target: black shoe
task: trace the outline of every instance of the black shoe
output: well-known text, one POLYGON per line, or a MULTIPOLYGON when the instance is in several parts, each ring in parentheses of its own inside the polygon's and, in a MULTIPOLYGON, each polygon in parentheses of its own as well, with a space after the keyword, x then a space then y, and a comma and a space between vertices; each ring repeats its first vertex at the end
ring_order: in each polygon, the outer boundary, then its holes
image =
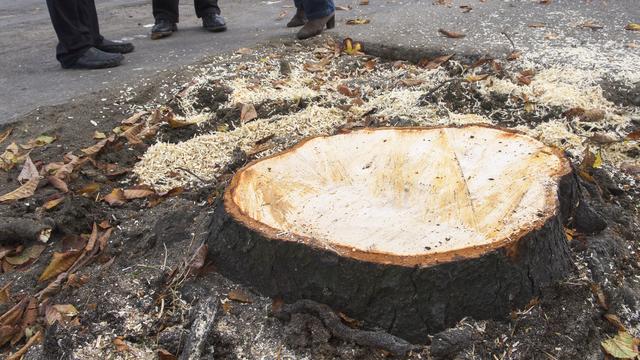
POLYGON ((158 39, 170 36, 173 32, 177 31, 177 24, 173 21, 162 19, 158 19, 154 25, 151 30, 151 36, 150 34, 151 39, 158 39))
POLYGON ((227 29, 225 21, 223 17, 218 14, 214 13, 209 13, 202 16, 202 23, 204 29, 212 32, 221 32, 227 29))
POLYGON ((101 43, 93 46, 96 48, 104 52, 113 53, 117 53, 124 54, 132 52, 134 48, 133 44, 124 42, 119 42, 103 39, 101 43))
POLYGON ((97 69, 115 67, 119 65, 125 57, 122 54, 118 53, 117 54, 104 52, 93 47, 91 47, 74 63, 70 65, 63 65, 63 68, 82 69, 97 69))

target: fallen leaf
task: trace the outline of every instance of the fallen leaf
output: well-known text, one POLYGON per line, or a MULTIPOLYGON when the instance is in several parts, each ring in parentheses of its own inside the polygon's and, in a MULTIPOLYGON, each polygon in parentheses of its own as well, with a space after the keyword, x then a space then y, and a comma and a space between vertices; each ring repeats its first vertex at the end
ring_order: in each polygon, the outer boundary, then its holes
POLYGON ((528 27, 533 28, 543 28, 547 25, 543 23, 539 23, 539 22, 537 23, 531 23, 527 25, 528 27))
POLYGON ((54 176, 48 176, 47 179, 48 183, 57 189, 66 194, 69 190, 67 184, 61 179, 54 176))
POLYGON ((141 111, 134 114, 128 118, 124 120, 121 121, 121 124, 130 125, 132 125, 138 122, 143 116, 148 114, 149 113, 145 111, 141 111))
POLYGON ((355 96, 353 91, 347 86, 343 84, 341 84, 337 86, 337 91, 341 94, 348 97, 353 97, 355 96))
POLYGON ((638 353, 635 343, 634 345, 635 340, 634 337, 625 331, 619 331, 615 337, 602 341, 601 345, 606 353, 612 356, 617 359, 630 359, 638 357, 638 353))
POLYGON ((424 83, 424 80, 418 79, 403 79, 399 82, 406 86, 411 87, 420 85, 424 83))
POLYGON ((13 128, 8 128, 0 132, 0 143, 4 142, 11 134, 13 130, 13 128))
POLYGON ((125 200, 130 200, 144 198, 148 197, 155 194, 155 191, 152 190, 148 188, 141 188, 137 189, 133 188, 134 189, 127 189, 123 191, 125 200))
POLYGON ((253 301, 250 295, 244 291, 239 289, 234 289, 228 293, 227 297, 231 300, 238 302, 245 303, 252 303, 253 301))
POLYGON ((109 204, 111 206, 121 206, 125 204, 126 200, 123 189, 115 188, 107 195, 102 199, 109 204))
POLYGON ((65 200, 65 196, 61 196, 47 201, 41 206, 46 210, 50 210, 54 208, 60 204, 65 200))
POLYGON ((617 328, 620 331, 626 331, 626 329, 620 318, 617 315, 608 313, 604 315, 604 318, 617 328))
POLYGON ((29 337, 29 340, 17 351, 13 354, 9 356, 6 360, 18 360, 22 359, 29 349, 32 346, 36 343, 41 341, 43 336, 42 330, 38 330, 33 336, 29 337))
POLYGON ((97 140, 105 139, 106 138, 106 134, 102 132, 96 131, 94 131, 94 133, 93 138, 97 140))
POLYGON ((92 231, 86 244, 85 249, 87 253, 90 253, 93 249, 94 248, 98 238, 98 228, 95 222, 94 222, 92 227, 92 231))
POLYGON ((76 274, 70 274, 67 280, 66 286, 72 287, 75 288, 79 288, 86 284, 89 280, 88 276, 82 275, 80 276, 76 274))
POLYGON ((206 259, 208 250, 208 246, 206 244, 202 244, 196 251, 192 258, 191 259, 188 265, 191 270, 193 271, 201 269, 205 264, 206 259))
POLYGON ((606 302, 606 298, 602 289, 599 285, 595 283, 591 283, 590 287, 591 287, 592 292, 596 298, 597 302, 603 309, 608 310, 608 306, 606 302))
POLYGON ((640 140, 640 130, 635 130, 627 135, 626 138, 629 140, 640 140))
POLYGON ((49 279, 53 278, 69 269, 73 264, 81 255, 81 251, 74 250, 66 252, 54 252, 51 261, 45 269, 37 281, 45 281, 49 279))
POLYGON ((602 29, 603 27, 602 25, 594 23, 593 21, 589 20, 590 21, 586 21, 580 25, 580 26, 584 28, 588 28, 595 31, 596 30, 602 29))
POLYGON ((77 190, 76 192, 77 194, 88 197, 99 191, 101 187, 101 185, 97 183, 90 183, 77 190))
POLYGON ((593 163, 593 168, 601 168, 603 163, 602 156, 600 151, 598 151, 595 155, 595 159, 593 163))
POLYGON ((439 31, 438 32, 449 38, 463 38, 466 36, 465 34, 460 32, 450 31, 441 28, 437 30, 439 31))
POLYGON ((196 124, 196 122, 189 121, 184 119, 179 119, 176 117, 172 117, 168 119, 168 124, 169 124, 171 128, 180 128, 196 124))
POLYGON ((143 130, 145 126, 143 123, 139 123, 130 127, 125 131, 122 134, 123 138, 124 136, 130 144, 138 144, 142 143, 142 142, 138 136, 143 130))
POLYGON ((80 150, 80 151, 89 156, 95 155, 96 154, 100 152, 109 142, 113 142, 115 139, 112 135, 111 137, 104 139, 89 147, 80 150))
POLYGON ((596 109, 588 109, 583 112, 583 113, 579 115, 580 120, 587 122, 597 122, 603 120, 605 116, 605 112, 604 110, 596 109))
POLYGON ((349 19, 346 22, 347 25, 360 25, 369 24, 370 22, 370 20, 365 18, 363 18, 357 17, 359 18, 349 19))
POLYGON ((9 257, 5 257, 5 260, 12 265, 17 266, 23 265, 32 260, 37 259, 47 246, 40 244, 35 244, 25 249, 19 254, 15 256, 9 257))
POLYGON ((39 178, 39 173, 37 168, 34 164, 29 156, 27 156, 25 162, 21 171, 17 179, 19 182, 28 181, 30 180, 39 178))
POLYGON ((468 13, 472 11, 472 7, 468 5, 462 5, 458 7, 462 10, 463 13, 468 13))
POLYGON ((123 341, 122 337, 115 337, 112 342, 115 347, 117 352, 125 352, 129 351, 129 346, 123 341))
POLYGON ((625 30, 634 31, 640 31, 640 23, 630 23, 625 26, 625 30))
POLYGON ((26 149, 30 149, 34 147, 41 147, 50 144, 56 140, 57 139, 55 136, 41 135, 36 138, 37 139, 31 140, 25 145, 21 146, 26 149))
POLYGON ((7 284, 3 286, 0 290, 0 305, 3 305, 8 303, 11 298, 10 291, 10 287, 12 283, 13 282, 8 282, 7 284))
POLYGON ((487 79, 489 76, 489 74, 483 74, 475 75, 471 74, 473 75, 468 75, 463 79, 466 81, 470 83, 481 81, 487 79))
POLYGON ((431 70, 437 68, 451 59, 455 54, 451 54, 449 55, 442 55, 430 60, 426 58, 423 59, 418 62, 418 66, 422 67, 423 68, 431 70))
POLYGON ((360 0, 359 5, 369 5, 369 0, 360 0))
POLYGON ((506 60, 511 61, 517 60, 521 56, 521 52, 519 51, 513 50, 506 58, 506 60))
POLYGON ((28 181, 24 184, 15 190, 11 192, 4 195, 0 196, 0 203, 5 202, 18 200, 26 198, 32 196, 37 188, 39 182, 39 178, 35 178, 28 181))
POLYGON ((242 124, 246 123, 253 120, 257 118, 258 114, 255 108, 252 104, 242 104, 241 112, 240 116, 240 120, 242 124))
POLYGON ((371 59, 367 61, 364 63, 365 70, 366 69, 370 71, 371 71, 375 70, 376 66, 376 61, 373 59, 371 59))
POLYGON ((99 224, 98 225, 101 229, 105 230, 112 227, 109 221, 110 220, 104 220, 99 224))
POLYGON ((354 41, 350 38, 346 38, 343 40, 342 47, 342 51, 343 51, 348 55, 354 56, 355 55, 360 55, 364 54, 364 48, 362 44, 360 42, 354 41))
POLYGON ((161 360, 175 360, 179 359, 177 357, 166 350, 162 349, 159 349, 157 352, 158 359, 161 360))
POLYGON ((108 243, 108 241, 113 231, 113 228, 108 228, 98 239, 98 250, 103 251, 106 247, 108 243))
POLYGON ((72 305, 70 304, 56 304, 58 305, 53 305, 52 307, 61 314, 66 317, 73 317, 79 314, 78 310, 72 305))

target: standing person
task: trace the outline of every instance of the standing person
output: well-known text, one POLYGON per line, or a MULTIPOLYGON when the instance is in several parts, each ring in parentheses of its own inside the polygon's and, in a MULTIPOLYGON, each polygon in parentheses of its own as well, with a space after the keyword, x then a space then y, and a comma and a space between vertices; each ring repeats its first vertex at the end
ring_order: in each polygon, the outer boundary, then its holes
POLYGON ((335 27, 335 6, 333 0, 294 0, 297 11, 293 18, 288 22, 287 27, 296 27, 303 26, 297 34, 297 39, 306 39, 321 34, 326 26, 327 30, 335 27))
MULTIPOLYGON (((179 20, 179 0, 153 0, 152 4, 155 23, 151 31, 151 39, 158 39, 169 36, 177 30, 177 24, 179 20)), ((202 25, 205 30, 216 32, 221 32, 226 30, 226 24, 219 8, 217 0, 194 0, 195 10, 197 17, 202 19, 202 25)))
POLYGON ((59 41, 56 50, 56 56, 63 68, 94 69, 119 66, 124 58, 122 54, 133 52, 134 46, 130 43, 125 43, 110 41, 100 35, 98 20, 94 0, 47 0, 47 5, 53 26, 59 41))

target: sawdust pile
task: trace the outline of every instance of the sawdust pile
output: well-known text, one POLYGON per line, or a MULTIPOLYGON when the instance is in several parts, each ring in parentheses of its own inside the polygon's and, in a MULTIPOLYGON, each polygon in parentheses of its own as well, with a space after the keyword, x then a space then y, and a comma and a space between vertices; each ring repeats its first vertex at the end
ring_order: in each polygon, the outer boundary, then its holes
MULTIPOLYGON (((334 133, 339 127, 368 126, 422 126, 482 123, 506 126, 492 117, 493 113, 500 112, 516 119, 524 119, 528 115, 547 120, 535 122, 519 120, 508 124, 546 143, 567 151, 578 160, 587 147, 598 149, 606 164, 613 166, 639 161, 628 154, 640 151, 638 141, 626 141, 625 137, 632 123, 631 119, 640 115, 638 109, 617 106, 605 98, 600 83, 603 75, 597 71, 559 66, 548 68, 537 67, 529 84, 518 83, 517 76, 525 68, 509 63, 504 75, 492 74, 482 81, 464 82, 464 77, 478 72, 454 61, 445 66, 428 70, 409 63, 386 63, 370 57, 333 56, 333 49, 319 48, 312 51, 300 47, 299 51, 286 50, 286 54, 257 54, 257 60, 222 66, 214 64, 216 71, 203 68, 203 75, 195 80, 196 87, 205 88, 214 82, 231 90, 228 102, 222 105, 222 109, 237 109, 240 104, 271 107, 293 104, 285 114, 265 115, 243 125, 239 120, 231 122, 232 130, 197 136, 176 144, 160 142, 150 147, 134 170, 140 181, 162 190, 214 179, 236 160, 237 149, 261 157, 284 149, 309 136, 334 133), (508 97, 506 109, 483 109, 474 97, 456 95, 455 101, 469 101, 473 110, 458 113, 441 100, 425 102, 424 95, 447 91, 446 83, 457 79, 483 96, 502 94, 508 97), (579 118, 567 118, 561 113, 574 108, 598 109, 605 115, 596 121, 584 121, 579 118), (255 147, 266 138, 270 146, 255 153, 255 147), (613 140, 594 144, 589 143, 594 136, 613 140), (288 69, 286 75, 282 74, 283 62, 288 69), (525 108, 522 104, 530 104, 533 110, 525 108), (301 99, 307 102, 300 109, 301 99)), ((189 108, 186 114, 200 122, 218 120, 206 109, 189 108)))

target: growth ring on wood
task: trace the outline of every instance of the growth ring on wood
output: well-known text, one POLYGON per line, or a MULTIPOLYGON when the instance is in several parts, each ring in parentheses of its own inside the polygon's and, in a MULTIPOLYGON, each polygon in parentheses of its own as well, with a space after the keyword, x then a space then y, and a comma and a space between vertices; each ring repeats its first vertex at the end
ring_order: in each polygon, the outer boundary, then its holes
POLYGON ((235 175, 214 218, 209 247, 221 272, 256 288, 268 296, 283 296, 286 301, 310 298, 412 341, 423 342, 429 332, 438 331, 469 315, 480 319, 506 316, 513 307, 522 306, 546 284, 562 277, 572 268, 562 224, 572 211, 576 198, 575 185, 568 160, 557 150, 519 133, 483 126, 367 129, 333 136, 311 138, 284 152, 249 164, 235 175))

